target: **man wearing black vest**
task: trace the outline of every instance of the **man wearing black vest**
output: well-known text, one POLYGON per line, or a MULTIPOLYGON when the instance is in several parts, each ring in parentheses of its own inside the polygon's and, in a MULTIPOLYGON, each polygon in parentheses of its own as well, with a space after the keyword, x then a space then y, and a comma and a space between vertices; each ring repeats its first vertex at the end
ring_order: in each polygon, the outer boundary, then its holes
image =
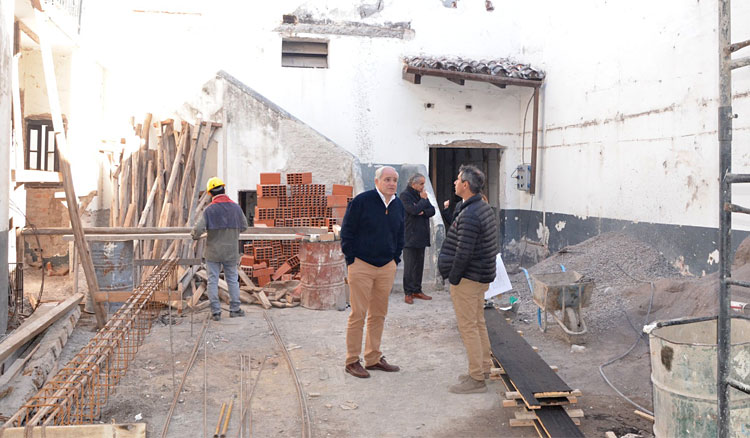
POLYGON ((404 244, 404 208, 396 193, 399 174, 392 167, 384 166, 375 171, 375 189, 358 194, 349 204, 341 227, 341 244, 348 268, 348 281, 350 289, 351 314, 348 319, 346 338, 347 352, 344 371, 358 378, 370 378, 369 370, 379 370, 389 372, 399 371, 399 367, 387 363, 380 349, 381 340, 389 297, 404 244), (364 355, 365 367, 360 362, 360 357, 365 319, 367 332, 364 355))
POLYGON ((413 304, 414 299, 431 300, 430 296, 423 293, 422 284, 425 248, 430 246, 430 219, 435 213, 435 209, 431 204, 425 190, 425 176, 420 173, 416 173, 410 177, 406 188, 399 196, 403 204, 406 213, 405 220, 405 244, 403 252, 404 267, 403 282, 403 287, 405 295, 404 301, 408 304, 413 304))
POLYGON ((225 193, 225 186, 222 180, 217 177, 211 177, 207 183, 207 190, 212 196, 212 202, 204 211, 191 233, 193 239, 198 240, 205 230, 207 231, 206 246, 204 253, 208 275, 207 291, 210 301, 213 321, 219 321, 221 317, 221 311, 218 290, 219 273, 223 267, 230 297, 230 317, 240 317, 246 315, 240 308, 238 275, 237 273, 239 257, 238 242, 239 234, 248 227, 247 219, 240 206, 231 200, 225 193))
POLYGON ((496 256, 498 252, 498 226, 495 213, 488 203, 483 200, 480 192, 485 182, 485 175, 475 166, 465 165, 460 168, 458 176, 454 184, 456 194, 462 198, 462 202, 457 206, 453 221, 448 230, 438 260, 438 266, 441 276, 448 279, 450 283, 450 293, 456 315, 457 325, 468 356, 468 375, 459 376, 459 383, 449 387, 450 392, 460 394, 486 392, 485 375, 489 375, 490 368, 492 364, 490 354, 491 349, 484 316, 484 295, 496 274, 496 256))

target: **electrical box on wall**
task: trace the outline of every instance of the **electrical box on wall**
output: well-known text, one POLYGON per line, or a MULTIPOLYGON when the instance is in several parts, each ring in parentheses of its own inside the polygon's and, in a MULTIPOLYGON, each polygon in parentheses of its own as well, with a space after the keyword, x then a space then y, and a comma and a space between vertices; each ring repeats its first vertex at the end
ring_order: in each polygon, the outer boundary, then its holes
POLYGON ((531 183, 531 164, 522 164, 517 166, 515 178, 517 179, 516 188, 523 191, 529 191, 531 183))

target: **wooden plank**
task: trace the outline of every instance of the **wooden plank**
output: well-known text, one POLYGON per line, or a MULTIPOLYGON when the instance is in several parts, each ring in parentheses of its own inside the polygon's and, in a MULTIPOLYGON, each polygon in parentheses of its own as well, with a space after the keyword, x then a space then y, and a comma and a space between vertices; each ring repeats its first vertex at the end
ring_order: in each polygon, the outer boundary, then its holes
POLYGON ((190 174, 195 165, 195 154, 203 137, 208 137, 209 135, 210 127, 203 128, 203 124, 199 120, 196 124, 197 134, 195 142, 191 141, 189 143, 189 147, 183 170, 183 174, 179 190, 178 203, 178 224, 180 225, 184 224, 187 218, 186 213, 185 201, 188 194, 190 181, 190 174))
POLYGON ((146 423, 132 423, 130 424, 104 424, 82 425, 58 426, 35 426, 30 429, 23 427, 6 428, 2 430, 2 438, 146 438, 146 423))
MULTIPOLYGON (((47 32, 47 28, 50 24, 48 19, 44 13, 35 10, 35 15, 40 31, 40 42, 43 66, 49 104, 52 115, 53 124, 56 134, 59 165, 62 176, 71 225, 73 229, 83 268, 90 293, 97 292, 99 288, 91 256, 88 245, 84 238, 78 204, 73 183, 72 172, 68 158, 68 148, 58 92, 51 47, 47 32)), ((101 306, 94 306, 95 314, 98 328, 102 328, 106 321, 106 312, 101 306)))
POLYGON ((206 289, 206 285, 205 283, 201 283, 197 288, 194 288, 194 292, 190 302, 190 307, 194 307, 199 303, 201 296, 205 293, 206 289))
POLYGON ((571 418, 565 410, 559 406, 548 406, 534 412, 550 438, 583 438, 584 435, 577 426, 581 422, 577 419, 571 418))
MULTIPOLYGON (((509 421, 509 425, 512 427, 522 427, 535 426, 534 423, 537 422, 539 423, 539 427, 543 429, 539 436, 544 437, 553 437, 562 438, 585 437, 580 433, 580 429, 578 435, 572 435, 569 437, 565 435, 549 435, 543 428, 543 426, 539 420, 532 420, 510 418, 509 421)), ((570 420, 574 426, 580 425, 580 419, 571 419, 570 420)))
MULTIPOLYGON (((96 302, 124 303, 129 299, 132 294, 132 291, 100 291, 95 294, 94 298, 96 302)), ((155 301, 165 302, 169 301, 170 295, 167 291, 156 291, 153 295, 155 301)), ((171 297, 172 299, 179 298, 177 292, 172 292, 171 297)))
POLYGON ((67 313, 71 309, 80 303, 84 295, 79 293, 74 295, 52 308, 36 319, 29 318, 19 327, 4 339, 0 344, 0 362, 4 361, 16 350, 29 341, 67 313))
POLYGON ((270 309, 272 306, 271 302, 268 299, 264 291, 255 291, 254 290, 253 295, 261 304, 264 309, 270 309))
MULTIPOLYGON (((271 240, 272 235, 293 235, 297 238, 302 238, 302 235, 323 234, 324 232, 321 228, 311 227, 250 227, 241 234, 244 240, 263 239, 267 239, 271 240)), ((110 234, 147 233, 151 234, 184 233, 191 233, 192 227, 169 227, 165 226, 143 227, 119 227, 86 227, 82 230, 87 234, 110 234)), ((68 227, 46 227, 44 228, 24 228, 22 232, 23 236, 34 235, 59 235, 72 234, 72 228, 68 227)))
MULTIPOLYGON (((514 413, 514 418, 524 420, 531 419, 537 419, 539 418, 537 414, 541 412, 543 413, 546 412, 543 408, 539 410, 530 411, 526 410, 518 411, 514 413)), ((563 409, 569 417, 574 418, 584 418, 584 413, 582 409, 573 409, 567 410, 563 409)))
POLYGON ((654 416, 651 415, 645 412, 638 410, 634 410, 634 413, 639 416, 653 423, 654 421, 654 416))
POLYGON ((254 288, 256 287, 254 283, 252 281, 242 269, 240 266, 237 270, 239 278, 244 282, 246 286, 254 288))
POLYGON ((28 351, 24 352, 24 354, 16 360, 13 363, 0 377, 0 388, 8 384, 15 376, 18 372, 22 370, 25 365, 39 348, 41 344, 37 344, 32 348, 28 351))
MULTIPOLYGON (((249 304, 253 304, 258 300, 247 292, 240 290, 239 296, 242 303, 249 304)), ((225 280, 219 279, 218 282, 218 286, 219 292, 228 292, 228 286, 225 280)), ((195 275, 200 278, 207 282, 208 278, 207 272, 203 270, 198 270, 195 275)))
POLYGON ((497 358, 512 383, 530 405, 540 406, 535 394, 552 394, 556 397, 572 393, 571 388, 554 372, 550 368, 522 337, 510 326, 495 308, 485 309, 485 317, 493 355, 497 358))

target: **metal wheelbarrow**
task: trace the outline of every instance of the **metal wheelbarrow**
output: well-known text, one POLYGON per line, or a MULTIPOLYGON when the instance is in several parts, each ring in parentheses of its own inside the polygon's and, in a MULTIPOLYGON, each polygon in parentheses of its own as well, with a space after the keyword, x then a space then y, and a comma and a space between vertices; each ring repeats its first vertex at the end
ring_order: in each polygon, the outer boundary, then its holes
POLYGON ((547 314, 549 313, 567 335, 572 336, 584 335, 588 330, 582 314, 582 309, 590 304, 590 298, 595 286, 594 281, 574 271, 566 271, 563 265, 559 265, 563 272, 543 274, 529 274, 527 270, 523 268, 532 296, 532 300, 537 306, 537 319, 541 330, 546 333, 547 325, 547 314))

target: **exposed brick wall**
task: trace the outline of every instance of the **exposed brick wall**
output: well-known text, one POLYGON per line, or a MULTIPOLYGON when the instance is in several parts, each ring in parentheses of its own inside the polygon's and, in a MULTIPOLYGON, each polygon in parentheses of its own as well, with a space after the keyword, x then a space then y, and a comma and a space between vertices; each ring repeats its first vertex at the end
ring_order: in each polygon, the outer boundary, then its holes
MULTIPOLYGON (((26 211, 27 223, 39 228, 52 227, 71 227, 67 208, 63 203, 64 199, 58 199, 54 198, 55 193, 63 191, 62 185, 56 186, 45 185, 40 187, 26 186, 26 211)), ((42 256, 45 262, 50 260, 54 266, 68 264, 68 254, 69 246, 67 242, 63 241, 62 236, 39 236, 39 241, 43 250, 42 256)), ((38 244, 36 238, 28 235, 25 239, 25 253, 26 263, 39 263, 37 253, 38 244)))

